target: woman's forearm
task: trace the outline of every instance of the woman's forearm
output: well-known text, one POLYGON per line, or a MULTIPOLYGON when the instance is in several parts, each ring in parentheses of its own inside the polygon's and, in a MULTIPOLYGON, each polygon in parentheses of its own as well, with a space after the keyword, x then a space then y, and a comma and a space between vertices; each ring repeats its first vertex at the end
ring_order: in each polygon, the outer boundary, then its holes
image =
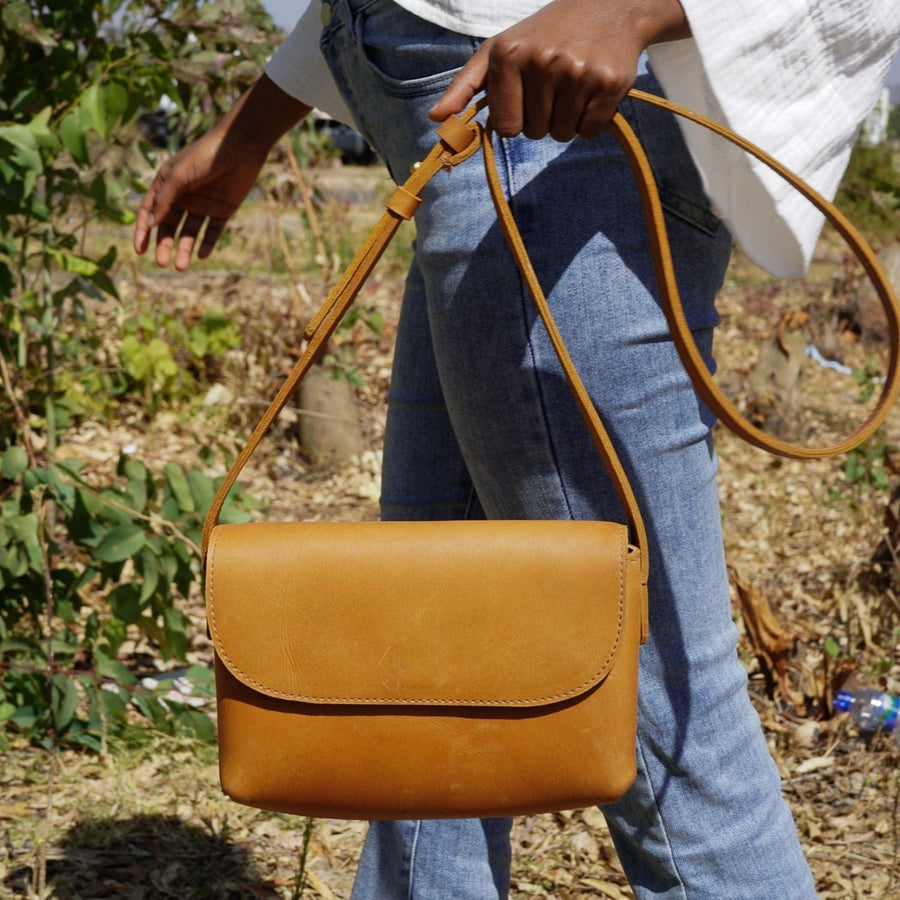
POLYGON ((228 131, 231 138, 253 150, 265 155, 280 137, 305 118, 311 110, 310 106, 296 99, 277 86, 267 75, 263 74, 253 86, 243 94, 215 128, 228 131))

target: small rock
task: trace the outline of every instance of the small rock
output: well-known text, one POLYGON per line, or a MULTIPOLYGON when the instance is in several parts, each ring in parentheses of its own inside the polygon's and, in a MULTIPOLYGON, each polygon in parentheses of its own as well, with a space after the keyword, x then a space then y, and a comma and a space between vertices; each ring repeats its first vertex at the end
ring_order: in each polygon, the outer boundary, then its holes
POLYGON ((303 449, 315 463, 338 462, 360 454, 364 448, 363 435, 350 385, 345 380, 332 378, 328 370, 320 366, 314 366, 305 377, 299 389, 300 419, 300 438, 303 449))

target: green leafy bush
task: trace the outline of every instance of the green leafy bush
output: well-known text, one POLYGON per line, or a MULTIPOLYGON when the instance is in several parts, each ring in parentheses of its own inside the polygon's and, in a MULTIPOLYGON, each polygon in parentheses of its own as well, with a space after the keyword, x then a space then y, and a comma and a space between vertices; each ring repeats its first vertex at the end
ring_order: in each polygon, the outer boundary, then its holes
MULTIPOLYGON (((140 136, 138 114, 155 109, 164 97, 175 107, 170 146, 207 128, 252 80, 271 51, 275 28, 258 0, 69 0, 65 3, 5 0, 0 8, 0 739, 19 734, 46 747, 64 744, 102 749, 108 738, 125 733, 135 710, 166 731, 211 737, 210 718, 166 689, 140 683, 121 657, 129 639, 141 639, 166 660, 184 660, 189 650, 189 624, 183 604, 199 575, 198 530, 217 483, 203 467, 186 470, 172 462, 154 474, 138 459, 123 455, 113 476, 99 477, 76 459, 61 459, 56 452, 64 432, 79 415, 116 409, 111 400, 152 400, 155 410, 178 398, 179 385, 213 375, 225 352, 238 341, 236 328, 218 311, 188 323, 163 310, 128 323, 120 345, 110 352, 92 317, 99 304, 118 302, 115 248, 92 250, 96 223, 130 224, 134 192, 156 165, 157 148, 140 136)), ((250 505, 237 494, 226 516, 247 518, 250 505)), ((189 674, 200 690, 208 687, 209 673, 197 667, 189 674)))
POLYGON ((900 175, 894 161, 894 152, 888 143, 877 147, 855 146, 836 199, 838 206, 865 235, 874 240, 895 240, 900 226, 900 175))
POLYGON ((239 326, 219 309, 210 309, 190 320, 169 313, 161 307, 156 307, 153 313, 143 313, 126 324, 119 348, 119 358, 132 388, 143 396, 145 408, 151 410, 191 396, 199 380, 209 381, 214 379, 228 350, 241 346, 239 326))
MULTIPOLYGON (((0 722, 41 742, 73 743, 96 747, 116 724, 124 725, 126 708, 115 684, 128 691, 136 681, 116 659, 128 637, 144 636, 165 659, 185 660, 189 646, 190 621, 177 604, 178 597, 187 597, 199 571, 199 540, 204 516, 218 483, 199 470, 186 471, 174 463, 167 464, 161 477, 154 478, 143 462, 128 456, 120 457, 116 481, 96 488, 81 475, 82 463, 71 461, 31 466, 20 447, 9 447, 0 460, 4 501, 0 505, 0 655, 0 722), (85 603, 84 597, 105 598, 103 603, 85 603)), ((253 504, 236 489, 221 521, 246 521, 253 504)), ((143 713, 155 706, 145 695, 136 705, 143 713)), ((187 708, 188 722, 196 719, 187 708)))

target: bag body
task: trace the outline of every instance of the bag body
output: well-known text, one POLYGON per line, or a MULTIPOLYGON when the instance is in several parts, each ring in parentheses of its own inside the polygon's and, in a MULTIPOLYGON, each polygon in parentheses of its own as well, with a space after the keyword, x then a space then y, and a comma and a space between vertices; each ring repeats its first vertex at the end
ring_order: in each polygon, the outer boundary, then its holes
POLYGON ((206 592, 210 629, 215 648, 221 783, 238 802, 273 810, 320 817, 383 819, 513 815, 580 807, 617 800, 634 780, 638 657, 642 612, 639 550, 628 545, 627 526, 602 522, 471 521, 399 523, 262 523, 216 526, 209 545, 206 592))

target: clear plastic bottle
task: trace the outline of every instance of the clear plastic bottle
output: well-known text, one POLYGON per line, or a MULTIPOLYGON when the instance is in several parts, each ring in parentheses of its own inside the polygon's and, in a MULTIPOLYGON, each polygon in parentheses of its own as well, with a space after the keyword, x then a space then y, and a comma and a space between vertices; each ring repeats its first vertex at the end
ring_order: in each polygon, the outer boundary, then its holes
POLYGON ((834 697, 833 706, 836 711, 848 713, 851 719, 861 731, 869 733, 882 732, 893 732, 897 727, 900 716, 900 697, 877 690, 866 688, 854 692, 841 691, 834 697))

